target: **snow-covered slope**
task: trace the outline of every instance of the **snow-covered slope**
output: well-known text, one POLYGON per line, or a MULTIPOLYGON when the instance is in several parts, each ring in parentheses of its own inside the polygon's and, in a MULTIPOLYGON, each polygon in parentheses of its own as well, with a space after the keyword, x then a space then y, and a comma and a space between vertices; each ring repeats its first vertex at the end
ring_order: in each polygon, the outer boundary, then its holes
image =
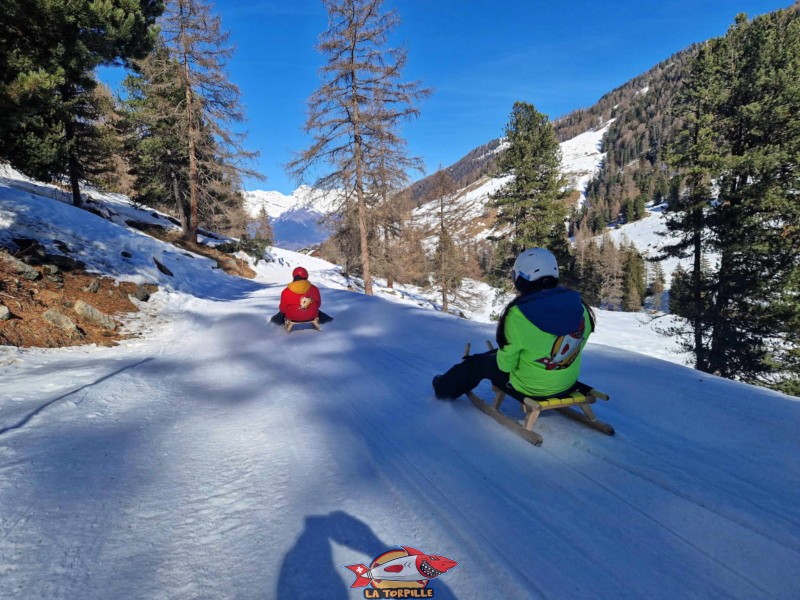
POLYGON ((602 165, 605 155, 601 150, 602 139, 615 119, 612 119, 596 130, 590 130, 560 144, 562 155, 562 171, 568 180, 570 187, 580 193, 579 206, 585 202, 586 197, 585 193, 587 185, 596 174, 602 165))
POLYGON ((307 186, 301 186, 288 196, 276 191, 253 190, 245 192, 245 209, 252 218, 257 218, 262 210, 265 210, 272 224, 276 245, 289 249, 299 249, 305 247, 318 245, 330 236, 330 226, 321 221, 334 210, 335 198, 329 194, 324 194, 307 186))
MULTIPOLYGON (((601 150, 601 141, 614 119, 596 130, 590 130, 560 144, 562 155, 562 171, 567 181, 567 187, 580 193, 579 204, 584 203, 586 186, 602 164, 605 154, 601 150)), ((485 207, 491 196, 503 187, 514 176, 484 177, 467 187, 457 192, 457 202, 461 207, 461 213, 464 219, 475 219, 485 212, 485 207)), ((420 224, 431 227, 436 221, 437 206, 434 201, 427 205, 423 205, 414 212, 420 224)), ((490 233, 488 229, 477 235, 480 239, 484 238, 490 233)))
MULTIPOLYGON (((610 236, 618 244, 631 242, 645 257, 652 258, 660 255, 663 247, 675 240, 667 233, 664 213, 666 204, 657 206, 649 207, 647 216, 637 221, 624 224, 617 228, 607 230, 610 236)), ((688 271, 692 269, 692 257, 685 258, 670 258, 660 261, 666 277, 667 289, 670 285, 672 274, 679 264, 688 271)), ((706 257, 712 265, 716 263, 717 255, 710 252, 706 257)))
MULTIPOLYGON (((236 280, 184 256, 184 281, 156 294, 144 337, 117 348, 84 347, 57 351, 0 348, 0 598, 353 598, 352 574, 341 565, 367 563, 383 552, 403 545, 455 559, 459 566, 430 583, 438 599, 510 598, 786 599, 800 596, 800 402, 780 394, 710 376, 675 364, 620 349, 619 344, 653 346, 636 329, 600 313, 599 329, 610 337, 593 336, 586 351, 583 379, 613 396, 596 411, 618 429, 611 438, 554 414, 544 414, 537 425, 545 445, 536 449, 496 424, 465 401, 441 402, 432 397, 429 379, 458 360, 466 340, 476 348, 493 335, 493 326, 350 291, 335 265, 279 249, 274 262, 258 264, 258 281, 236 280), (289 334, 267 322, 295 265, 303 264, 322 287, 324 309, 336 318, 322 333, 302 329, 289 334)), ((160 252, 171 261, 169 246, 87 212, 20 190, 9 180, 0 182, 1 236, 23 228, 84 248, 94 267, 115 269, 114 275, 160 277, 145 266, 100 260, 100 248, 113 257, 122 243, 136 252, 160 252), (47 223, 54 215, 66 226, 60 231, 47 223), (98 222, 117 229, 115 239, 98 222)))

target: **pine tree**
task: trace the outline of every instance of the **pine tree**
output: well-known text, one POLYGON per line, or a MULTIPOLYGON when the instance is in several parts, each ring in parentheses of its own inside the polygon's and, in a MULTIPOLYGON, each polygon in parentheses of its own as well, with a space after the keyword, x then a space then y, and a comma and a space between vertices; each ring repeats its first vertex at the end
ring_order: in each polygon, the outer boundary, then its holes
POLYGON ((663 302, 663 294, 665 290, 665 276, 663 268, 660 262, 655 262, 652 271, 652 280, 648 290, 651 297, 651 306, 653 311, 661 311, 663 302))
POLYGON ((101 83, 95 90, 97 100, 98 116, 95 124, 98 132, 96 139, 97 143, 94 149, 97 162, 97 166, 91 165, 88 180, 104 189, 132 197, 135 193, 134 186, 134 179, 131 173, 132 168, 125 149, 127 138, 127 125, 124 111, 118 100, 107 86, 101 83))
POLYGON ((670 313, 680 316, 687 317, 691 314, 691 279, 689 274, 683 266, 679 264, 672 273, 671 284, 670 284, 668 308, 670 313))
POLYGON ((643 194, 638 195, 634 202, 634 207, 633 212, 634 220, 639 220, 645 217, 647 213, 646 208, 647 197, 643 194))
POLYGON ((188 193, 188 129, 179 109, 186 96, 180 85, 181 69, 179 63, 171 58, 163 40, 159 39, 152 53, 136 63, 137 72, 126 78, 124 83, 127 93, 124 105, 125 115, 124 126, 128 134, 126 153, 132 166, 136 191, 135 200, 147 205, 167 210, 171 207, 179 216, 184 237, 188 237, 190 232, 188 193))
POLYGON ((577 287, 585 301, 593 306, 600 306, 602 297, 602 280, 600 250, 594 240, 590 238, 584 242, 576 245, 576 271, 577 287))
POLYGON ((624 276, 622 306, 624 311, 635 312, 640 310, 644 299, 646 288, 645 261, 641 255, 631 243, 624 250, 624 276))
POLYGON ((111 92, 105 85, 95 82, 95 87, 82 98, 80 112, 81 116, 75 128, 76 136, 75 147, 80 149, 79 168, 80 179, 111 189, 117 188, 117 170, 120 180, 126 177, 126 165, 114 159, 122 153, 123 140, 118 128, 120 117, 116 109, 116 103, 111 92))
POLYGON ((436 241, 435 255, 433 261, 435 272, 435 279, 441 288, 442 302, 442 311, 447 312, 449 308, 449 301, 448 296, 455 291, 460 284, 464 269, 462 254, 451 233, 458 227, 466 208, 456 203, 456 185, 453 179, 445 170, 440 168, 433 176, 430 193, 435 207, 435 216, 436 226, 434 230, 434 237, 436 241))
POLYGON ((759 17, 749 23, 742 14, 725 37, 721 55, 721 70, 730 90, 718 111, 717 122, 727 150, 725 168, 719 182, 719 201, 714 216, 715 244, 720 254, 720 265, 714 300, 709 370, 716 373, 769 384, 786 377, 798 377, 796 354, 800 337, 800 228, 800 196, 800 171, 797 167, 800 150, 800 15, 795 7, 759 17))
POLYGON ((425 233, 423 229, 414 226, 409 219, 405 219, 401 226, 393 258, 396 264, 396 279, 401 282, 421 286, 429 285, 429 277, 431 270, 424 245, 425 233))
POLYGON ((719 71, 719 41, 711 41, 701 47, 693 64, 678 103, 677 112, 684 120, 684 126, 672 147, 671 162, 685 178, 686 192, 677 197, 670 207, 666 222, 667 230, 678 240, 664 247, 664 256, 691 257, 693 261, 692 275, 687 294, 691 299, 691 306, 682 307, 684 316, 691 317, 690 329, 693 336, 692 350, 697 368, 704 371, 709 369, 707 339, 704 334, 710 327, 711 315, 707 309, 707 279, 703 274, 701 263, 708 249, 710 233, 707 214, 710 209, 712 180, 721 173, 723 149, 715 125, 718 108, 724 100, 724 84, 719 71))
POLYGON ((143 56, 151 46, 155 35, 152 25, 163 8, 161 0, 108 0, 92 2, 65 2, 61 0, 30 0, 26 2, 12 2, 3 6, 4 34, 0 43, 3 71, 0 77, 0 110, 4 117, 0 122, 0 155, 8 159, 22 171, 37 178, 49 179, 68 174, 74 204, 81 205, 80 181, 92 173, 90 168, 99 135, 95 125, 98 115, 98 97, 94 94, 97 84, 92 73, 97 66, 115 63, 127 64, 131 59, 143 56))
POLYGON ((623 254, 617 247, 610 235, 606 232, 603 236, 599 259, 599 272, 601 281, 600 296, 600 304, 612 310, 620 310, 624 291, 624 259, 623 254))
MULTIPOLYGON (((415 225, 409 214, 405 214, 396 224, 396 229, 392 229, 387 244, 382 246, 383 254, 376 254, 376 273, 387 278, 387 287, 392 288, 395 282, 403 284, 410 284, 422 287, 429 286, 431 269, 430 262, 424 246, 426 235, 424 229, 415 225)), ((382 245, 387 241, 382 240, 382 245)))
POLYGON ((508 147, 498 161, 498 175, 513 175, 512 179, 492 196, 492 206, 498 209, 495 229, 500 240, 492 275, 494 282, 501 283, 508 280, 508 272, 516 257, 522 250, 532 247, 546 247, 555 254, 563 271, 569 273, 571 261, 565 223, 568 211, 563 192, 564 182, 560 170, 561 153, 553 128, 546 116, 538 112, 533 105, 516 101, 505 131, 508 147))
MULTIPOLYGON (((375 130, 380 141, 373 146, 374 154, 373 162, 367 172, 371 178, 369 189, 373 190, 378 198, 369 220, 377 230, 371 238, 372 244, 370 255, 375 257, 374 265, 376 274, 386 277, 387 287, 391 289, 402 267, 402 257, 397 255, 405 226, 410 218, 412 205, 407 189, 409 181, 408 170, 422 170, 422 159, 408 157, 405 148, 405 141, 389 128, 383 131, 375 130)), ((372 225, 368 229, 371 235, 372 225)))
POLYGON ((288 165, 290 172, 301 179, 321 163, 329 166, 332 170, 315 181, 315 187, 327 190, 338 190, 342 198, 339 209, 342 226, 340 234, 356 225, 359 258, 365 293, 372 294, 371 253, 370 209, 380 201, 385 172, 402 170, 409 161, 397 129, 402 121, 418 116, 417 104, 430 93, 417 82, 401 82, 400 77, 407 60, 405 48, 391 48, 387 46, 389 34, 399 22, 395 12, 383 12, 383 0, 323 0, 329 16, 329 29, 322 34, 318 49, 328 60, 321 70, 325 82, 310 96, 305 131, 314 134, 313 144, 288 165))
POLYGON ((625 218, 625 223, 633 223, 636 219, 636 206, 634 198, 630 197, 625 201, 623 210, 625 218))
POLYGON ((228 45, 228 34, 222 31, 220 18, 212 13, 209 5, 200 0, 167 0, 167 8, 160 22, 164 46, 149 57, 149 81, 144 83, 146 111, 144 119, 164 119, 168 121, 162 131, 166 137, 154 145, 161 147, 163 167, 158 169, 163 185, 165 171, 169 171, 172 183, 180 188, 184 158, 187 169, 185 179, 189 189, 185 200, 175 193, 185 240, 196 243, 198 226, 201 220, 214 226, 223 228, 231 226, 230 213, 241 210, 240 180, 243 175, 258 177, 258 173, 244 165, 257 155, 244 149, 244 135, 231 131, 229 125, 244 120, 239 89, 227 78, 226 65, 233 51, 228 45))

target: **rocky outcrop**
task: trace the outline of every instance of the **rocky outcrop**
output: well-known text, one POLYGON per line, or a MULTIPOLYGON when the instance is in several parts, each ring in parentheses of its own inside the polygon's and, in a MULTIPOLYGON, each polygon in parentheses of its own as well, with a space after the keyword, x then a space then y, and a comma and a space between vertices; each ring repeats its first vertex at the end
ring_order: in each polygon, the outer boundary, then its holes
POLYGON ((97 293, 100 289, 100 282, 96 279, 94 279, 89 285, 84 288, 83 289, 84 292, 93 293, 97 293))
POLYGON ((42 314, 43 319, 74 337, 79 337, 79 332, 77 326, 71 319, 56 309, 51 308, 42 314))
POLYGON ((173 277, 174 275, 172 271, 160 262, 154 257, 153 256, 153 261, 160 272, 168 276, 173 277))
MULTIPOLYGON (((47 253, 46 248, 36 240, 26 238, 16 237, 11 239, 19 249, 18 255, 21 256, 23 262, 29 265, 45 265, 51 268, 69 271, 77 269, 84 269, 85 263, 79 260, 63 255, 47 253)), ((65 248, 69 249, 67 245, 62 242, 56 244, 59 249, 65 248)))
POLYGON ((134 291, 131 295, 135 298, 140 301, 145 302, 149 301, 150 297, 150 293, 148 292, 147 288, 142 285, 138 285, 134 291))
POLYGON ((12 272, 20 275, 27 280, 34 281, 41 278, 41 273, 29 265, 5 252, 0 252, 0 259, 9 267, 12 272))
POLYGON ((73 310, 79 315, 95 323, 108 330, 115 330, 117 326, 116 322, 109 316, 92 306, 82 300, 76 300, 73 310))

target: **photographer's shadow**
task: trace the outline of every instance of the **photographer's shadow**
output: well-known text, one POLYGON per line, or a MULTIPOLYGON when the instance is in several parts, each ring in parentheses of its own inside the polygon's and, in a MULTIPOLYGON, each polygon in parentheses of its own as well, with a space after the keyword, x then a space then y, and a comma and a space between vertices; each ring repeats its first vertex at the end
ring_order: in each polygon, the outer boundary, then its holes
MULTIPOLYGON (((350 600, 364 597, 361 590, 350 590, 342 579, 352 579, 352 574, 333 560, 332 543, 336 543, 368 557, 364 562, 370 561, 381 554, 398 546, 386 543, 379 539, 366 524, 342 511, 336 511, 326 515, 313 515, 305 518, 305 527, 294 546, 286 555, 282 563, 277 588, 276 598, 299 600, 309 599, 350 600)), ((432 585, 439 600, 455 600, 455 596, 445 585, 437 580, 432 585)), ((359 556, 354 555, 353 563, 361 562, 359 556)))

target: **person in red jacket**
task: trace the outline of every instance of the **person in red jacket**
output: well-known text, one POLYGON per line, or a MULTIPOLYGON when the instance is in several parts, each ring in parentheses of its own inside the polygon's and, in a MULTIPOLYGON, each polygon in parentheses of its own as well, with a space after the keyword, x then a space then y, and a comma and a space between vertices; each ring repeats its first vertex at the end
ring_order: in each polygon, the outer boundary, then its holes
POLYGON ((293 281, 282 291, 279 310, 287 320, 299 322, 313 321, 318 315, 321 303, 321 297, 318 288, 308 281, 308 271, 302 267, 296 267, 292 273, 293 281))
POLYGON ((308 281, 308 271, 302 267, 296 267, 292 274, 293 280, 282 292, 278 313, 271 318, 272 323, 283 324, 286 319, 296 322, 305 322, 312 321, 319 317, 319 321, 324 323, 333 319, 320 311, 321 299, 319 289, 308 281))

